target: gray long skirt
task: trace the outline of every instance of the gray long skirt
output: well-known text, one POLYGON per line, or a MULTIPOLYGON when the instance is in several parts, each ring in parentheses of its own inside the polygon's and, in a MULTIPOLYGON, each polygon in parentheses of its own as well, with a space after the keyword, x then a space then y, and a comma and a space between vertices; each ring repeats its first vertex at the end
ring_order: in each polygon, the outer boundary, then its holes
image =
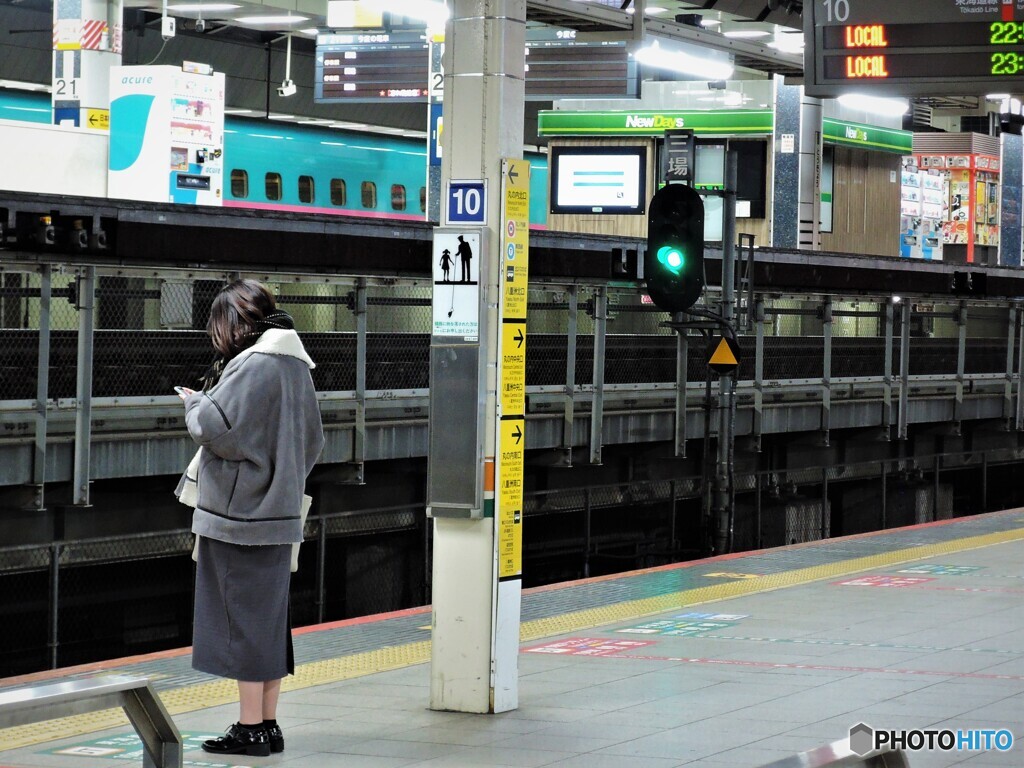
POLYGON ((197 670, 225 678, 255 682, 276 680, 294 672, 294 661, 289 614, 289 596, 291 545, 243 546, 199 537, 194 614, 192 666, 197 670))

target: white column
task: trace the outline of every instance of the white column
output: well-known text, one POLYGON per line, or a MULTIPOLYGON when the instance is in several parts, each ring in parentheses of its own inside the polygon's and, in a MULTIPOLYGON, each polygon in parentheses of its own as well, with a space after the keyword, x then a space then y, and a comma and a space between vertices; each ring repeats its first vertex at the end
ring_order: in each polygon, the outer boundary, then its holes
POLYGON ((799 173, 799 223, 798 248, 802 250, 820 250, 821 245, 820 232, 820 208, 822 153, 822 117, 823 113, 821 100, 802 93, 800 115, 799 173))
POLYGON ((53 0, 53 64, 52 95, 53 123, 105 130, 109 128, 109 68, 121 65, 123 27, 122 22, 123 0, 53 0))
MULTIPOLYGON (((494 495, 494 454, 497 437, 497 365, 501 271, 499 248, 501 227, 501 158, 520 158, 523 144, 526 0, 449 0, 451 15, 445 34, 444 73, 444 115, 441 217, 444 224, 448 180, 485 180, 488 200, 480 258, 479 376, 475 382, 435 376, 437 362, 432 362, 432 430, 447 429, 469 434, 468 425, 436 423, 434 405, 457 397, 475 403, 480 412, 483 452, 470 467, 445 467, 444 471, 473 473, 483 465, 483 509, 448 509, 432 505, 434 518, 432 651, 430 705, 432 709, 482 713, 506 711, 518 707, 517 665, 520 615, 520 579, 498 579, 498 542, 494 495)), ((447 456, 430 455, 432 477, 437 477, 447 456)), ((453 361, 465 347, 450 347, 453 361)))

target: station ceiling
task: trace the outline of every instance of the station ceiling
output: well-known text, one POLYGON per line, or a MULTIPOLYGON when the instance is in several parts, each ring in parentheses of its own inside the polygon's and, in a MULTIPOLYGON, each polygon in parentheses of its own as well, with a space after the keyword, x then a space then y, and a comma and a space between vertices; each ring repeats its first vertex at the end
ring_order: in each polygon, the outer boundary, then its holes
MULTIPOLYGON (((159 36, 159 18, 164 0, 125 0, 124 64, 175 63, 184 60, 204 61, 229 76, 229 104, 253 116, 316 121, 324 124, 356 122, 400 132, 423 133, 425 120, 423 104, 398 103, 327 105, 315 103, 312 97, 316 29, 326 27, 326 0, 201 0, 204 6, 227 3, 235 8, 220 11, 174 10, 180 4, 198 4, 199 0, 166 0, 179 22, 179 34, 166 44, 159 36), (284 78, 285 33, 293 32, 292 77, 300 88, 296 97, 278 98, 275 86, 284 78), (244 20, 255 15, 289 15, 303 19, 295 24, 263 24, 244 20), (195 27, 199 17, 205 22, 201 31, 195 27)), ((802 0, 646 0, 645 36, 685 42, 729 53, 738 67, 757 72, 802 76, 801 27, 802 0)), ((53 0, 0 0, 0 78, 42 83, 51 81, 50 22, 53 0)), ((577 29, 580 34, 625 39, 632 35, 637 0, 526 0, 528 22, 577 29)), ((530 101, 526 106, 526 142, 536 144, 536 112, 549 105, 530 101)), ((972 105, 932 98, 926 107, 971 109, 972 105)))

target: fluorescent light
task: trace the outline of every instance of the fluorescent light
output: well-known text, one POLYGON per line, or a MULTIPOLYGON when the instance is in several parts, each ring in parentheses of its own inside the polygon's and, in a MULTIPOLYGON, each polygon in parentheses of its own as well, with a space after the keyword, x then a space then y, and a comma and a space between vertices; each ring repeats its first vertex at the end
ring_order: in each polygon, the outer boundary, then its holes
POLYGON ((248 114, 252 114, 253 110, 240 108, 236 109, 225 109, 223 114, 231 114, 235 115, 248 114))
POLYGON ((766 44, 770 47, 785 53, 799 53, 803 51, 805 47, 805 40, 803 34, 799 33, 776 33, 773 41, 766 44))
POLYGON ((843 94, 838 97, 838 102, 845 107, 878 115, 895 117, 905 115, 909 108, 909 104, 906 100, 900 99, 874 97, 863 94, 843 94))
POLYGON ((244 23, 259 25, 283 25, 294 24, 309 21, 308 17, 283 15, 255 15, 237 17, 236 21, 244 23))
POLYGON ((183 4, 174 4, 166 6, 168 10, 183 12, 195 12, 199 13, 204 12, 227 11, 240 8, 241 6, 237 4, 227 3, 185 3, 183 4))
POLYGON ((311 28, 306 28, 295 30, 299 33, 315 37, 318 35, 319 31, 317 28, 313 27, 311 28))
POLYGON ((656 6, 647 6, 645 13, 648 15, 658 15, 669 12, 667 8, 656 6))
POLYGON ((0 79, 0 87, 40 92, 50 92, 52 87, 48 84, 33 83, 0 79))
POLYGON ((722 22, 718 19, 705 17, 701 19, 700 26, 707 27, 720 26, 722 22))
POLYGON ((1011 94, 1007 93, 993 93, 991 94, 987 94, 985 98, 989 101, 1002 101, 1007 100, 1011 98, 1011 94))
POLYGON ((734 71, 733 65, 727 61, 706 59, 681 51, 673 51, 660 48, 658 42, 654 42, 650 46, 637 50, 635 57, 637 61, 647 66, 668 70, 692 76, 698 78, 705 78, 711 80, 726 80, 730 78, 734 71))
POLYGON ((771 34, 770 32, 762 30, 731 30, 729 31, 723 32, 723 36, 736 39, 749 39, 765 37, 771 34))

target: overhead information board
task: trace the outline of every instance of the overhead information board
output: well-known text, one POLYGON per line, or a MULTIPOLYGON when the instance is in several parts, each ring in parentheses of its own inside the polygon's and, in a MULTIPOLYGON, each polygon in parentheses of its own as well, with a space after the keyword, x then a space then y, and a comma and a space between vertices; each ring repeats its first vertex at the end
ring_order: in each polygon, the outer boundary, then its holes
POLYGON ((1011 91, 1024 84, 1024 0, 930 0, 923 2, 884 0, 814 0, 804 3, 806 92, 813 96, 833 96, 849 92, 882 93, 907 96, 920 95, 975 94, 990 90, 1011 91))
POLYGON ((321 102, 407 101, 412 100, 427 101, 429 85, 429 50, 424 35, 416 33, 340 33, 318 35, 316 59, 315 100, 321 102))
MULTIPOLYGON (((431 87, 441 87, 441 83, 431 83, 429 51, 426 35, 417 32, 351 31, 324 33, 317 36, 315 98, 318 103, 397 101, 427 101, 431 87)), ((637 69, 623 42, 576 42, 574 30, 528 30, 526 57, 526 99, 549 101, 556 98, 633 97, 637 95, 637 69)))

